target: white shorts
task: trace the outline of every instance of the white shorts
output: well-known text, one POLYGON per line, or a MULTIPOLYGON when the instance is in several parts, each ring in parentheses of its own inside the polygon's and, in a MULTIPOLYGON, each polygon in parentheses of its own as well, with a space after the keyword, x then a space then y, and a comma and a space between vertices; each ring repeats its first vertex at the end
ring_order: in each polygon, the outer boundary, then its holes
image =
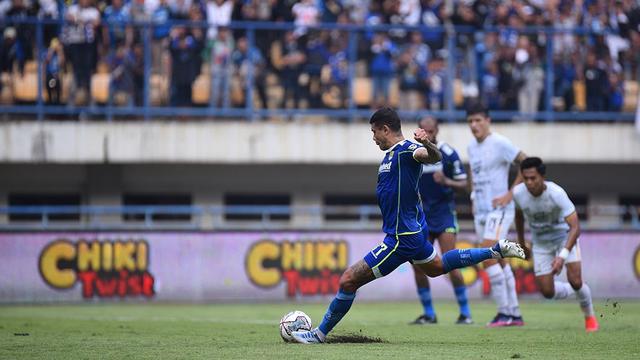
MULTIPOLYGON (((553 261, 564 246, 564 242, 559 243, 539 245, 534 243, 532 248, 535 276, 538 276, 551 274, 553 261)), ((581 261, 581 257, 579 243, 576 242, 565 261, 565 264, 581 261)))
POLYGON ((510 227, 514 220, 514 210, 511 208, 501 208, 485 213, 475 214, 474 219, 474 223, 476 235, 476 242, 480 243, 485 239, 493 240, 497 241, 501 239, 506 238, 510 227))

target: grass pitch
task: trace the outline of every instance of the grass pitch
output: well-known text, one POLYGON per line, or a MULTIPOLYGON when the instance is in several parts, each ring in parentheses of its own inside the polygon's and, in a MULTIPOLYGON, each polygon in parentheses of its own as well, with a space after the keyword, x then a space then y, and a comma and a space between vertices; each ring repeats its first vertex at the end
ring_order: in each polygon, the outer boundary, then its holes
POLYGON ((435 302, 440 324, 417 326, 406 325, 420 313, 418 302, 390 303, 365 303, 356 301, 352 310, 328 338, 329 344, 310 346, 284 343, 279 337, 278 320, 288 311, 299 309, 310 315, 315 325, 321 318, 328 304, 298 304, 184 305, 136 304, 45 306, 0 306, 0 359, 121 359, 125 358, 148 359, 287 359, 393 359, 397 358, 434 359, 640 359, 640 303, 621 300, 596 302, 596 310, 601 327, 599 333, 585 334, 580 310, 574 301, 554 302, 526 302, 521 305, 527 326, 520 328, 485 329, 484 325, 495 313, 495 307, 489 302, 471 302, 475 324, 470 326, 453 325, 458 308, 453 302, 435 302), (357 342, 375 340, 382 342, 357 342))

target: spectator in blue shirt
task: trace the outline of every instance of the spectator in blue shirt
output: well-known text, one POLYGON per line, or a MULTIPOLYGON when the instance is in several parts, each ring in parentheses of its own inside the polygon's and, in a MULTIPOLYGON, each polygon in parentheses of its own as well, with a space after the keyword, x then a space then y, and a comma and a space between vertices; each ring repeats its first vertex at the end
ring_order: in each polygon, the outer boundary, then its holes
MULTIPOLYGON (((264 58, 257 47, 249 45, 246 37, 240 37, 236 43, 236 48, 231 55, 231 59, 234 65, 236 76, 237 74, 242 84, 242 88, 245 89, 245 95, 248 91, 248 87, 254 83, 263 109, 268 107, 266 92, 266 64, 264 58), (251 66, 253 79, 251 84, 247 82, 247 74, 251 66)), ((241 105, 245 104, 237 104, 241 105)))
POLYGON ((395 46, 385 33, 378 33, 374 35, 370 50, 372 54, 369 70, 373 81, 373 107, 378 108, 388 104, 389 100, 389 93, 391 81, 395 72, 394 56, 397 50, 395 46))

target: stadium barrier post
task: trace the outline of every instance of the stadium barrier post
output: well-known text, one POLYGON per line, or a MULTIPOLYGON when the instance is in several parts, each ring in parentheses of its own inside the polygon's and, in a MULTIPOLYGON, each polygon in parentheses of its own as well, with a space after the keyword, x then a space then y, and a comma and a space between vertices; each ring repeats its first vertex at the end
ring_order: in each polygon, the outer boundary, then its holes
MULTIPOLYGON (((253 122, 257 119, 254 109, 253 89, 254 71, 254 67, 255 65, 251 56, 251 52, 255 49, 255 26, 247 26, 247 42, 248 42, 247 59, 248 64, 247 71, 247 77, 245 82, 246 90, 246 95, 245 104, 248 115, 249 120, 253 122)), ((229 78, 228 84, 231 80, 229 78)), ((264 103, 263 106, 267 106, 264 103)))
POLYGON ((555 33, 552 29, 545 27, 546 41, 546 54, 545 77, 545 87, 544 91, 545 97, 545 121, 552 121, 554 120, 552 104, 553 94, 553 84, 554 80, 553 67, 553 38, 555 33))
POLYGON ((454 90, 453 83, 455 79, 455 45, 456 31, 454 27, 447 24, 445 33, 447 37, 447 68, 448 84, 445 88, 446 118, 448 122, 452 122, 454 119, 454 105, 453 92, 454 90))
POLYGON ((356 59, 357 55, 357 37, 358 35, 354 29, 349 29, 348 44, 348 70, 349 86, 347 87, 348 91, 348 108, 351 114, 349 117, 351 123, 355 122, 356 115, 355 111, 354 92, 355 66, 356 59))
POLYGON ((43 80, 42 76, 43 70, 43 58, 42 54, 43 44, 43 30, 42 21, 36 21, 36 45, 37 67, 38 71, 37 72, 37 118, 40 122, 44 119, 43 104, 43 85, 42 87, 43 80))
POLYGON ((146 121, 150 120, 150 99, 149 95, 150 91, 151 65, 151 51, 150 44, 152 40, 151 35, 150 27, 155 25, 153 25, 149 22, 145 22, 143 25, 143 34, 145 41, 143 41, 144 47, 143 52, 144 50, 144 68, 143 101, 143 112, 144 120, 146 121))

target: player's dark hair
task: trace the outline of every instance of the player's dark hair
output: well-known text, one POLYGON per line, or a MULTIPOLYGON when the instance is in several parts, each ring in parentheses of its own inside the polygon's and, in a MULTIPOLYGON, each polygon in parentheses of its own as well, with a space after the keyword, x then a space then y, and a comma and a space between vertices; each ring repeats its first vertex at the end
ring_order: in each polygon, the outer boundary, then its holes
POLYGON ((485 117, 489 117, 489 112, 488 108, 478 101, 477 101, 470 104, 466 107, 466 116, 468 117, 472 115, 481 114, 485 116, 485 117))
POLYGON ((417 120, 418 126, 419 127, 421 127, 422 122, 428 119, 432 120, 437 129, 438 125, 439 127, 439 122, 438 118, 435 117, 430 115, 429 115, 422 117, 418 117, 418 122, 417 120))
POLYGON ((401 128, 401 122, 399 117, 396 111, 389 107, 384 107, 377 110, 371 117, 369 123, 376 127, 380 128, 386 124, 391 130, 396 132, 400 132, 401 128))
POLYGON ((546 172, 546 166, 543 162, 541 158, 537 157, 529 157, 522 161, 520 165, 521 172, 522 171, 526 169, 535 168, 538 172, 540 175, 544 176, 546 172))

